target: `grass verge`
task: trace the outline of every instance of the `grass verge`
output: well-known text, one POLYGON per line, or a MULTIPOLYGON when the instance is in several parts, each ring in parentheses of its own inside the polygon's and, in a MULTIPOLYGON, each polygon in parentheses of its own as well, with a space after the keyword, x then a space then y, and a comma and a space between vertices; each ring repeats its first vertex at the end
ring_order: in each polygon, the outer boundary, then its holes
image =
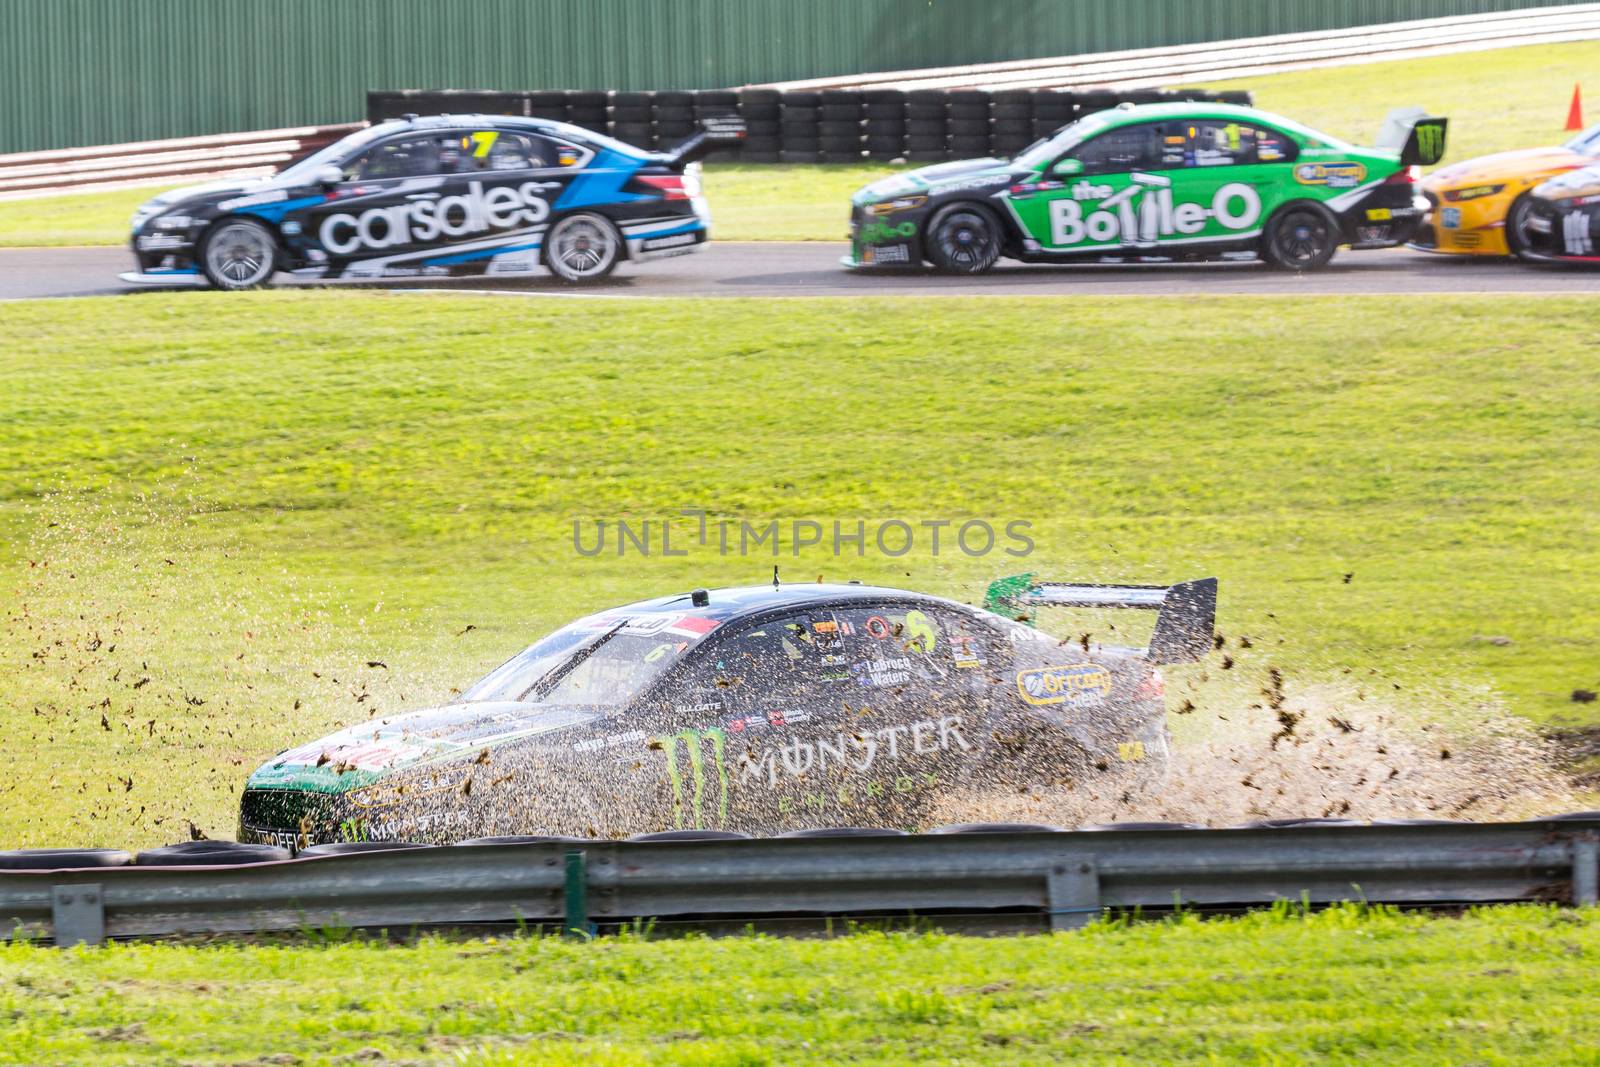
POLYGON ((0 1062, 237 1063, 441 1062, 477 1064, 773 1064, 859 1062, 1178 1064, 1592 1065, 1592 974, 1600 955, 1600 917, 1529 905, 1434 919, 1350 906, 1303 917, 1290 908, 1231 920, 1098 925, 1070 935, 980 939, 928 934, 864 934, 825 941, 616 939, 576 944, 550 939, 425 940, 411 947, 333 938, 311 946, 133 945, 63 952, 22 946, 0 947, 0 1010, 9 1020, 0 1062))
POLYGON ((0 307, 8 347, 0 356, 0 562, 9 596, 0 641, 0 843, 144 845, 181 836, 187 819, 214 835, 231 831, 238 783, 266 755, 340 724, 439 699, 547 629, 589 610, 698 585, 763 583, 777 562, 788 580, 859 578, 976 600, 989 578, 1025 570, 1076 580, 1161 581, 1218 574, 1228 657, 1186 674, 1171 698, 1231 724, 1273 721, 1258 689, 1276 668, 1293 694, 1334 681, 1354 700, 1395 702, 1417 721, 1499 698, 1534 720, 1593 720, 1571 691, 1600 688, 1600 551, 1594 542, 1598 385, 1590 301, 1459 298, 982 299, 623 302, 290 292, 41 302, 0 307), (741 556, 686 542, 686 507, 736 522, 910 523, 921 532, 908 555, 818 547, 741 556), (678 522, 673 557, 614 549, 590 559, 574 550, 574 523, 622 519, 678 522), (968 557, 946 540, 936 554, 923 522, 1030 522, 1033 555, 968 557))
MULTIPOLYGON (((1576 42, 1300 72, 1218 83, 1212 87, 1253 90, 1257 105, 1362 144, 1376 137, 1384 116, 1395 107, 1420 104, 1452 118, 1447 163, 1505 149, 1561 143, 1569 136, 1561 131, 1573 85, 1600 62, 1600 42, 1576 42)), ((847 226, 848 198, 859 186, 900 168, 889 164, 831 165, 712 165, 706 168, 706 188, 715 220, 717 240, 843 240, 847 226)), ((118 245, 128 240, 127 223, 134 209, 163 186, 50 199, 0 202, 0 247, 118 245)))

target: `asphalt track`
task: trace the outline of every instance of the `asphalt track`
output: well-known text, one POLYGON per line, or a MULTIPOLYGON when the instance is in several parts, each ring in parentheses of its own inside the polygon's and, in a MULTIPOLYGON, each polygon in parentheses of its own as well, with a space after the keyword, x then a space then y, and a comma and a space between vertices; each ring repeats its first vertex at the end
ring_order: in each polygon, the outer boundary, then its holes
MULTIPOLYGON (((483 279, 345 284, 340 288, 418 289, 574 296, 737 297, 920 295, 1332 295, 1430 293, 1548 294, 1553 293, 1600 293, 1600 270, 1530 266, 1502 260, 1453 259, 1399 249, 1339 253, 1327 269, 1301 276, 1252 264, 1130 266, 1053 266, 1003 265, 977 278, 950 278, 922 270, 851 274, 837 264, 846 247, 842 242, 722 242, 694 254, 636 266, 624 265, 604 284, 574 290, 545 276, 486 283, 483 279)), ((0 299, 39 298, 147 293, 161 290, 122 283, 116 275, 133 267, 131 254, 124 248, 0 249, 0 299)))

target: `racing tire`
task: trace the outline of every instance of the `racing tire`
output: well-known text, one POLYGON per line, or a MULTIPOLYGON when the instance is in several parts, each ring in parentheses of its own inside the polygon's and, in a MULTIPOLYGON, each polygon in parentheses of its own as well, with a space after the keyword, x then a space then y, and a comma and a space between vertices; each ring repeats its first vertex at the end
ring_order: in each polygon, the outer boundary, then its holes
POLYGON ((709 829, 680 829, 674 830, 640 833, 628 836, 625 840, 631 842, 691 842, 737 840, 749 840, 751 835, 736 831, 709 829))
POLYGON ((1523 235, 1523 231, 1531 206, 1529 194, 1525 191, 1512 202, 1505 216, 1504 233, 1509 254, 1516 259, 1527 261, 1529 245, 1523 235))
POLYGON ((273 845, 211 840, 196 840, 140 851, 134 859, 134 866, 177 866, 242 865, 288 860, 293 857, 289 849, 273 845))
POLYGON ((312 845, 299 850, 297 854, 298 858, 311 858, 416 849, 435 847, 425 843, 394 841, 344 841, 312 845))
POLYGON ((214 224, 205 232, 197 258, 202 271, 210 283, 219 290, 238 291, 267 287, 278 268, 278 243, 275 233, 264 224, 251 219, 234 216, 225 218, 214 224))
POLYGON ((81 869, 127 866, 133 858, 127 851, 111 848, 26 848, 0 852, 0 870, 36 870, 81 869))
POLYGON ((546 267, 562 282, 574 285, 598 282, 610 274, 624 254, 623 240, 616 226, 603 216, 590 213, 576 213, 562 218, 551 226, 544 239, 544 258, 546 267))
POLYGON ((1330 261, 1340 242, 1339 225, 1323 208, 1302 203, 1288 206, 1277 213, 1269 220, 1263 232, 1260 249, 1261 259, 1279 269, 1301 272, 1323 268, 1330 261))
POLYGON ((1063 828, 1049 824, 1019 823, 968 823, 964 824, 943 825, 927 831, 932 835, 982 834, 1001 833, 1056 833, 1063 832, 1063 828))
POLYGON ((877 827, 827 827, 823 828, 797 829, 777 834, 777 838, 790 839, 908 836, 906 832, 896 829, 877 827))
POLYGON ((1000 257, 1003 243, 1003 232, 999 221, 988 209, 973 203, 956 203, 942 209, 932 219, 925 232, 925 255, 941 273, 957 275, 976 275, 988 271, 1000 257))

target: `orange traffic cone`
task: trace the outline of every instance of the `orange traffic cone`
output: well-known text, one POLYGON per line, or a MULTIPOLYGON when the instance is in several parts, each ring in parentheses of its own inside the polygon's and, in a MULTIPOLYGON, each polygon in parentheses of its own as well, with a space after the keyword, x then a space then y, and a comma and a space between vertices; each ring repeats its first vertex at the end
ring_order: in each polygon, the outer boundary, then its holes
POLYGON ((1577 131, 1583 129, 1581 91, 1581 86, 1575 83, 1575 86, 1565 129, 1569 131, 1577 131))

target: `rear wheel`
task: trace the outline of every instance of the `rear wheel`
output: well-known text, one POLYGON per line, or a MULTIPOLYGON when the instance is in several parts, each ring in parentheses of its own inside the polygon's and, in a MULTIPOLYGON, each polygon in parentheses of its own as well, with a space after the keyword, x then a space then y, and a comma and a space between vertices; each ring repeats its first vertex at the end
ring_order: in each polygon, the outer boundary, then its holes
POLYGON ((545 239, 545 264, 557 278, 570 284, 585 284, 601 280, 612 272, 622 253, 622 239, 614 224, 600 215, 581 213, 564 217, 551 228, 545 239))
POLYGON ((275 234, 264 224, 245 218, 227 218, 212 226, 205 234, 199 257, 201 269, 212 285, 220 289, 233 291, 265 287, 277 269, 277 242, 275 234))
POLYGON ((1530 244, 1527 235, 1527 225, 1531 212, 1531 203, 1528 193, 1524 192, 1514 200, 1506 214, 1504 231, 1507 247, 1510 255, 1517 258, 1526 258, 1530 244))
POLYGON ((973 204, 957 204, 945 208, 935 215, 926 232, 926 254, 938 270, 949 274, 972 275, 988 271, 1000 257, 1002 237, 999 221, 986 209, 973 204))
POLYGON ((1269 222, 1263 235, 1261 250, 1262 258, 1271 265, 1287 270, 1300 271, 1319 269, 1327 264, 1334 254, 1339 240, 1338 226, 1335 220, 1320 208, 1304 204, 1291 206, 1274 216, 1269 222))

